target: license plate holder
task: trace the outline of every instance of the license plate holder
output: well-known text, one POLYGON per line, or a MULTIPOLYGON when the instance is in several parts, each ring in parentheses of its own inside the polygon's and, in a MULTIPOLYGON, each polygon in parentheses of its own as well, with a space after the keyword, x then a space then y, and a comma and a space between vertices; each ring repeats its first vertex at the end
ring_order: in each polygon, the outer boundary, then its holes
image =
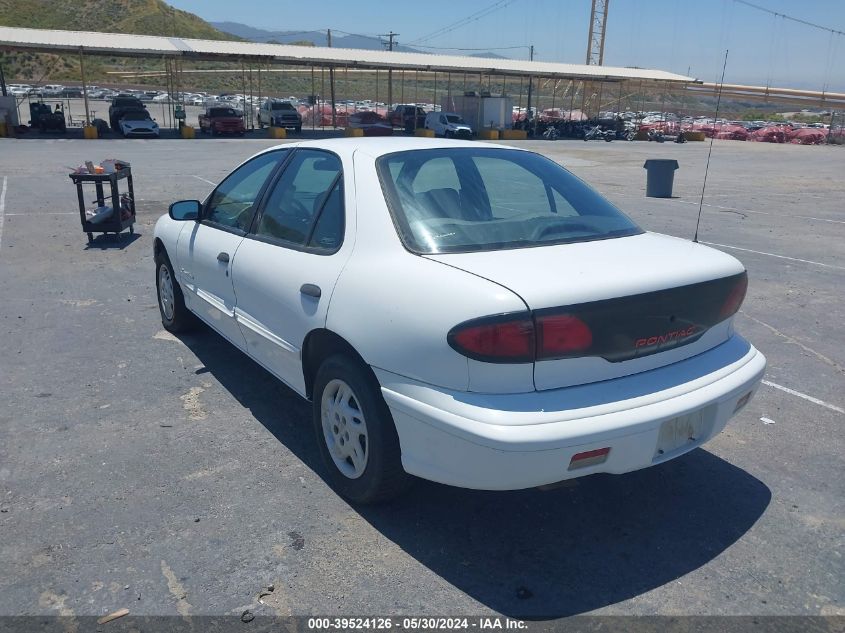
POLYGON ((702 443, 709 436, 712 425, 711 416, 706 415, 706 408, 664 421, 661 425, 653 459, 657 461, 665 459, 679 453, 684 452, 702 443))

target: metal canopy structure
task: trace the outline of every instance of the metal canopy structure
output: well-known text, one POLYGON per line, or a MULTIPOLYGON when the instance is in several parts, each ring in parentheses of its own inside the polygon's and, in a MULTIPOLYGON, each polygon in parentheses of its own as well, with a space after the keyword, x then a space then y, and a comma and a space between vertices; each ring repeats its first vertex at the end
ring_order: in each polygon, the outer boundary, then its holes
POLYGON ((603 82, 635 81, 654 81, 675 84, 696 83, 697 79, 660 70, 503 59, 373 50, 350 49, 195 39, 127 34, 0 27, 0 49, 53 53, 71 52, 92 55, 167 58, 181 60, 255 62, 324 67, 344 66, 349 68, 478 73, 514 77, 541 77, 603 82))

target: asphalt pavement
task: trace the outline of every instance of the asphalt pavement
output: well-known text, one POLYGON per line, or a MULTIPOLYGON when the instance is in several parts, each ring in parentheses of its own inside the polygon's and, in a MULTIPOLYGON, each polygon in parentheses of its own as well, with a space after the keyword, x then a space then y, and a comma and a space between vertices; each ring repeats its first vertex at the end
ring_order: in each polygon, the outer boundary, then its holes
MULTIPOLYGON (((845 149, 721 141, 714 145, 699 239, 740 258, 749 270, 749 294, 735 325, 770 360, 764 387, 723 433, 702 448, 658 467, 621 476, 593 476, 550 491, 477 492, 420 482, 407 496, 388 506, 356 510, 327 487, 311 428, 309 405, 207 328, 176 339, 161 327, 155 294, 152 231, 156 219, 175 199, 200 198, 239 162, 274 140, 101 140, 0 139, 0 568, 0 615, 101 615, 123 607, 142 615, 253 614, 501 614, 545 619, 577 614, 744 615, 845 615, 845 441, 845 210, 845 149), (90 247, 81 229, 68 168, 109 157, 131 161, 138 204, 137 234, 119 241, 99 236, 90 247)), ((544 152, 599 189, 645 228, 687 238, 693 237, 708 144, 662 144, 634 142, 514 142, 544 152), (644 197, 646 158, 678 158, 674 199, 644 197)))

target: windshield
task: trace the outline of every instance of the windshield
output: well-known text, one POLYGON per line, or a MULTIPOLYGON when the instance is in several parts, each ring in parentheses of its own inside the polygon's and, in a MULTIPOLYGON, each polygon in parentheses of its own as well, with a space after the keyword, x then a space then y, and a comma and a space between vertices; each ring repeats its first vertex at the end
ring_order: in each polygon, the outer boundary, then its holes
POLYGON ((499 250, 604 239, 640 234, 642 230, 609 202, 579 179, 549 159, 530 152, 490 148, 449 148, 400 152, 383 156, 376 163, 383 190, 403 243, 410 251, 426 254, 499 250))
POLYGON ((446 115, 446 118, 449 123, 458 124, 462 124, 465 122, 464 121, 460 116, 456 115, 446 115))
POLYGON ((148 111, 144 110, 131 110, 124 113, 120 118, 123 120, 148 120, 151 118, 148 111))
POLYGON ((214 108, 209 111, 209 116, 214 117, 237 117, 240 115, 232 108, 214 108))
POLYGON ((272 102, 271 106, 273 110, 294 110, 292 104, 285 102, 272 102))

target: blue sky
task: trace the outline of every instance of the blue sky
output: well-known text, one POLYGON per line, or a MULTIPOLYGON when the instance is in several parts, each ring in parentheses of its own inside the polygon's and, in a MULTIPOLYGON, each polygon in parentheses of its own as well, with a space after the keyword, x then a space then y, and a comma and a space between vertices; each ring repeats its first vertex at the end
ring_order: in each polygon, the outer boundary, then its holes
MULTIPOLYGON (((845 36, 836 35, 769 15, 732 0, 611 0, 606 39, 605 63, 611 65, 650 67, 690 74, 706 81, 718 81, 725 49, 730 49, 726 82, 793 87, 820 90, 828 83, 830 90, 845 91, 845 36)), ((414 45, 414 41, 494 4, 494 0, 426 0, 422 2, 377 2, 341 0, 321 0, 317 6, 276 0, 250 0, 247 4, 230 0, 169 0, 173 6, 196 13, 208 21, 233 21, 271 30, 317 30, 329 28, 368 35, 396 31, 402 44, 414 45)), ((428 46, 494 48, 534 44, 536 60, 584 63, 591 0, 511 0, 506 6, 451 32, 420 42, 428 46)), ((845 32, 845 0, 753 0, 754 4, 845 32)), ((510 57, 527 57, 527 48, 498 51, 510 57)))

